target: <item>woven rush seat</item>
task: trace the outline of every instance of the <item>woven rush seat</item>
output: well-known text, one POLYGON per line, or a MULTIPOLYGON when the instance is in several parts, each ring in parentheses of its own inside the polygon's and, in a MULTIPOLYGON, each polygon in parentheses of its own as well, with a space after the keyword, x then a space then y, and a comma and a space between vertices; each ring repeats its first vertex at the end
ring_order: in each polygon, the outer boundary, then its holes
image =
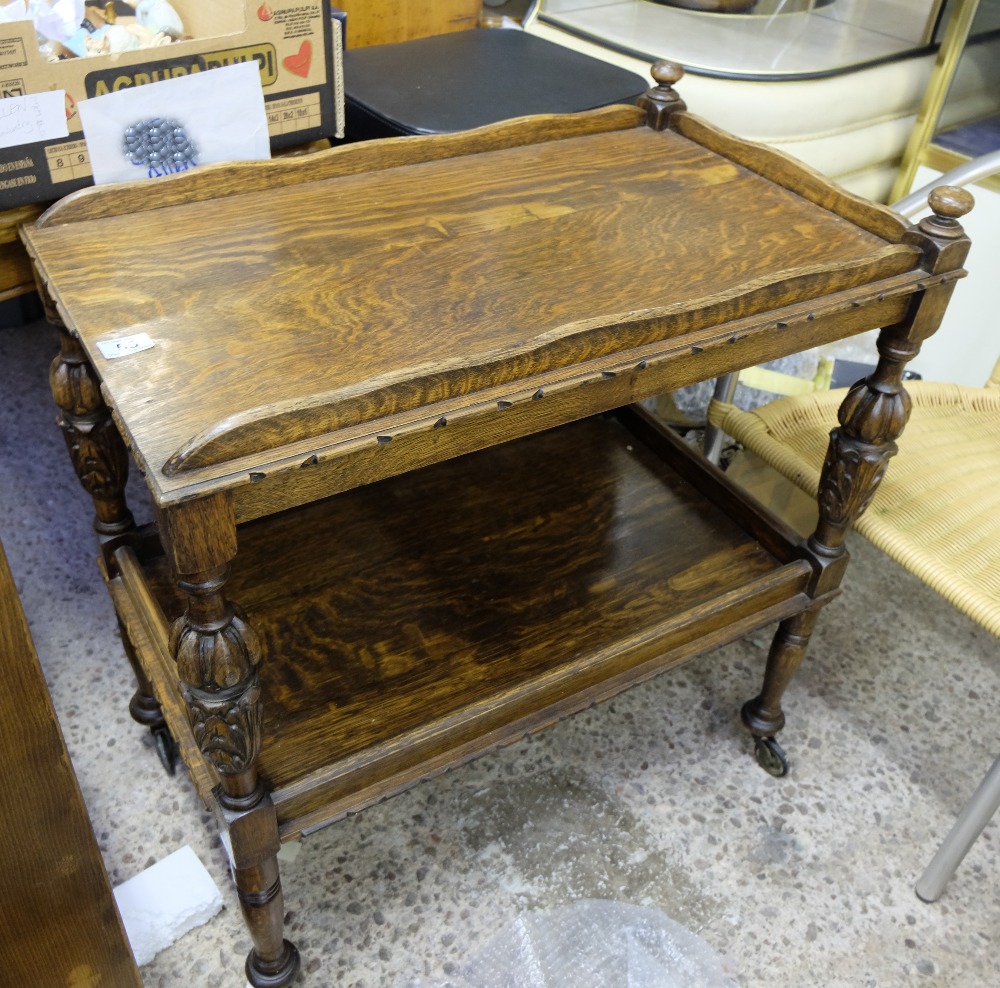
MULTIPOLYGON (((917 381, 906 385, 914 406, 899 447, 870 506, 854 525, 861 534, 993 634, 1000 636, 1000 362, 985 388, 917 381)), ((709 420, 802 490, 815 495, 827 446, 829 429, 847 390, 840 389, 783 398, 751 412, 714 401, 709 410, 709 420)))

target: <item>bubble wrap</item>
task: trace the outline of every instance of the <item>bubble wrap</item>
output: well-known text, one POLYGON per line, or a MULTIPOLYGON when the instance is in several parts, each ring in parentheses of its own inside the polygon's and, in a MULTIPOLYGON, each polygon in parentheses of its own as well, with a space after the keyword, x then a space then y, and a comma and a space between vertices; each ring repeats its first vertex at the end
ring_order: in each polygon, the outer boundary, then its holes
POLYGON ((398 988, 737 988, 722 958, 701 938, 656 909, 603 900, 583 900, 561 907, 529 913, 519 918, 487 944, 447 981, 431 984, 418 980, 410 980, 398 988))

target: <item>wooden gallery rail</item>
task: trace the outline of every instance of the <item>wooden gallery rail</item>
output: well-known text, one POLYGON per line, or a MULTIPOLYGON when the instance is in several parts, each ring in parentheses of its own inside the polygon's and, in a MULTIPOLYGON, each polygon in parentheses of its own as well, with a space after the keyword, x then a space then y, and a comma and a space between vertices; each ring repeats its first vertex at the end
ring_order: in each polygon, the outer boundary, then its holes
POLYGON ((781 697, 802 658, 818 612, 838 591, 847 561, 843 536, 879 481, 908 413, 900 372, 938 325, 969 247, 958 221, 972 201, 958 189, 933 195, 934 216, 915 227, 887 209, 851 196, 782 154, 732 138, 687 112, 673 88, 681 70, 662 62, 641 105, 516 120, 467 133, 372 142, 293 159, 212 166, 155 182, 90 189, 63 200, 22 232, 48 312, 62 339, 51 379, 73 465, 95 503, 103 566, 140 687, 132 712, 157 733, 166 757, 174 745, 231 840, 238 894, 253 941, 246 974, 255 987, 289 985, 299 968, 298 952, 283 937, 278 846, 459 762, 536 730, 700 652, 777 621, 761 691, 742 711, 764 765, 780 775, 788 765, 773 736, 784 726, 781 697), (878 369, 850 392, 832 436, 815 534, 802 541, 635 404, 658 393, 881 326, 878 369), (122 495, 131 458, 152 493, 156 524, 137 526, 122 495))

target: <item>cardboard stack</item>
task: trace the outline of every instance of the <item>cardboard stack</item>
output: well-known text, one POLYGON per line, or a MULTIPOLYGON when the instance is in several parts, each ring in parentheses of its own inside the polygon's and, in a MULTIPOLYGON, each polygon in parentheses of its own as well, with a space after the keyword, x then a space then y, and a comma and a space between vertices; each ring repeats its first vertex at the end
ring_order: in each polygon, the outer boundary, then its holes
POLYGON ((92 183, 92 173, 76 105, 82 100, 110 92, 241 62, 257 61, 265 98, 272 148, 280 148, 343 135, 342 22, 328 0, 171 0, 192 39, 143 50, 49 61, 43 54, 33 25, 29 20, 0 24, 0 99, 50 91, 64 92, 68 137, 0 148, 0 210, 37 202, 49 202, 92 183))

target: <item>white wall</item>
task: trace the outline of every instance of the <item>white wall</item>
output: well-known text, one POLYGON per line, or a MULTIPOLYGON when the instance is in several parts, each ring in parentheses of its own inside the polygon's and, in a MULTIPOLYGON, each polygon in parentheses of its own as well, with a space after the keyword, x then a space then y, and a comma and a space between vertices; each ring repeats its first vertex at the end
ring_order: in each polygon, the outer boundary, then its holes
MULTIPOLYGON (((1000 194, 978 186, 969 186, 977 205, 963 220, 963 226, 973 241, 966 267, 970 275, 958 283, 941 327, 935 335, 925 342, 920 354, 908 365, 928 380, 946 381, 975 386, 984 384, 994 364, 1000 356, 1000 218, 1000 194)), ((914 181, 914 189, 933 181, 939 173, 921 166, 914 181)))

